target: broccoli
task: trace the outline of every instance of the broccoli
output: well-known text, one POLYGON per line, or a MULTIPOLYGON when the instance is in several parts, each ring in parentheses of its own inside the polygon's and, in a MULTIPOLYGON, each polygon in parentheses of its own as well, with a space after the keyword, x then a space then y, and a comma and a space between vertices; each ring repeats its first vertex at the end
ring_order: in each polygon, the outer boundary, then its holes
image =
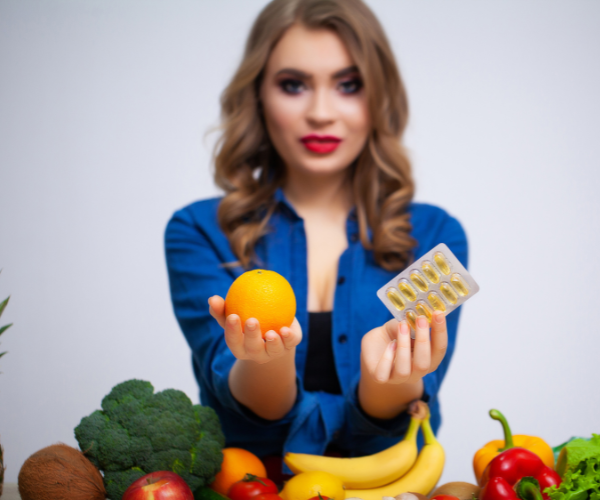
POLYGON ((211 483, 220 469, 223 458, 222 449, 225 445, 225 440, 218 417, 212 408, 193 404, 183 392, 173 389, 168 389, 155 394, 150 382, 133 379, 116 385, 102 401, 102 408, 83 418, 74 431, 81 449, 97 468, 103 472, 106 491, 110 500, 121 500, 123 493, 132 482, 152 471, 169 470, 181 475, 193 491, 211 483))

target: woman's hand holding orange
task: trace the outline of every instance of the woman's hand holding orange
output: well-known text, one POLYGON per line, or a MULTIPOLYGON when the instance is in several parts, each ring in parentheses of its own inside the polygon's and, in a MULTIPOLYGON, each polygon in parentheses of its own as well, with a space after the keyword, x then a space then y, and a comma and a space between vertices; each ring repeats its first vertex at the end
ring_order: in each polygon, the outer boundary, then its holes
POLYGON ((299 323, 295 317, 290 327, 282 327, 278 333, 273 330, 265 332, 264 338, 257 318, 248 318, 243 326, 237 314, 231 314, 225 318, 225 300, 219 296, 209 298, 210 313, 224 329, 226 343, 235 357, 241 360, 251 360, 262 364, 281 357, 293 351, 302 339, 302 331, 299 323))
POLYGON ((393 318, 385 324, 370 331, 363 337, 361 348, 362 366, 366 368, 367 374, 376 382, 382 384, 392 384, 415 383, 422 379, 426 374, 435 370, 445 356, 448 341, 445 315, 437 310, 433 316, 431 324, 431 337, 428 321, 424 316, 418 316, 414 342, 410 337, 410 329, 406 321, 399 322, 393 318))

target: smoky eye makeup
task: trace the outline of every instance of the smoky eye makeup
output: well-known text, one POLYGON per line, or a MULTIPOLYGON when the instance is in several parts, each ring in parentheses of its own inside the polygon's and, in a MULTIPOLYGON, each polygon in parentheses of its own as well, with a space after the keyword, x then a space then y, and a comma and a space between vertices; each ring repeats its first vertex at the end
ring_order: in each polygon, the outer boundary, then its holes
POLYGON ((338 85, 339 90, 344 94, 354 94, 359 92, 363 88, 363 84, 362 79, 358 76, 355 77, 347 78, 339 82, 338 85))
POLYGON ((294 95, 298 94, 304 90, 304 83, 302 80, 295 78, 282 78, 278 83, 278 85, 285 93, 289 94, 294 95))

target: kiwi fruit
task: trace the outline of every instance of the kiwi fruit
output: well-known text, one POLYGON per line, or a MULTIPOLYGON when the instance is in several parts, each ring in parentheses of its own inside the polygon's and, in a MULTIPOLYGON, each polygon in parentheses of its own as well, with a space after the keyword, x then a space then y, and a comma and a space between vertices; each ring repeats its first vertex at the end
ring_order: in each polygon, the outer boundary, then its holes
POLYGON ((462 500, 471 500, 478 497, 480 489, 480 487, 471 483, 456 481, 458 482, 450 482, 440 486, 431 494, 430 498, 439 495, 449 495, 454 496, 462 500))

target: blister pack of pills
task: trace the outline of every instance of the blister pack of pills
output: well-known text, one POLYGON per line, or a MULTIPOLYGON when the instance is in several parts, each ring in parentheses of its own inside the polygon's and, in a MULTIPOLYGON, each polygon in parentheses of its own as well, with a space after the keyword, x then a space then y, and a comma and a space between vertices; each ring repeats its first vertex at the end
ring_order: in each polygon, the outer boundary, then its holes
POLYGON ((420 315, 426 316, 430 323, 434 312, 438 310, 447 315, 479 291, 479 287, 473 278, 447 246, 442 243, 433 248, 378 290, 377 295, 398 321, 406 320, 411 328, 411 335, 414 339, 416 318, 420 315))

